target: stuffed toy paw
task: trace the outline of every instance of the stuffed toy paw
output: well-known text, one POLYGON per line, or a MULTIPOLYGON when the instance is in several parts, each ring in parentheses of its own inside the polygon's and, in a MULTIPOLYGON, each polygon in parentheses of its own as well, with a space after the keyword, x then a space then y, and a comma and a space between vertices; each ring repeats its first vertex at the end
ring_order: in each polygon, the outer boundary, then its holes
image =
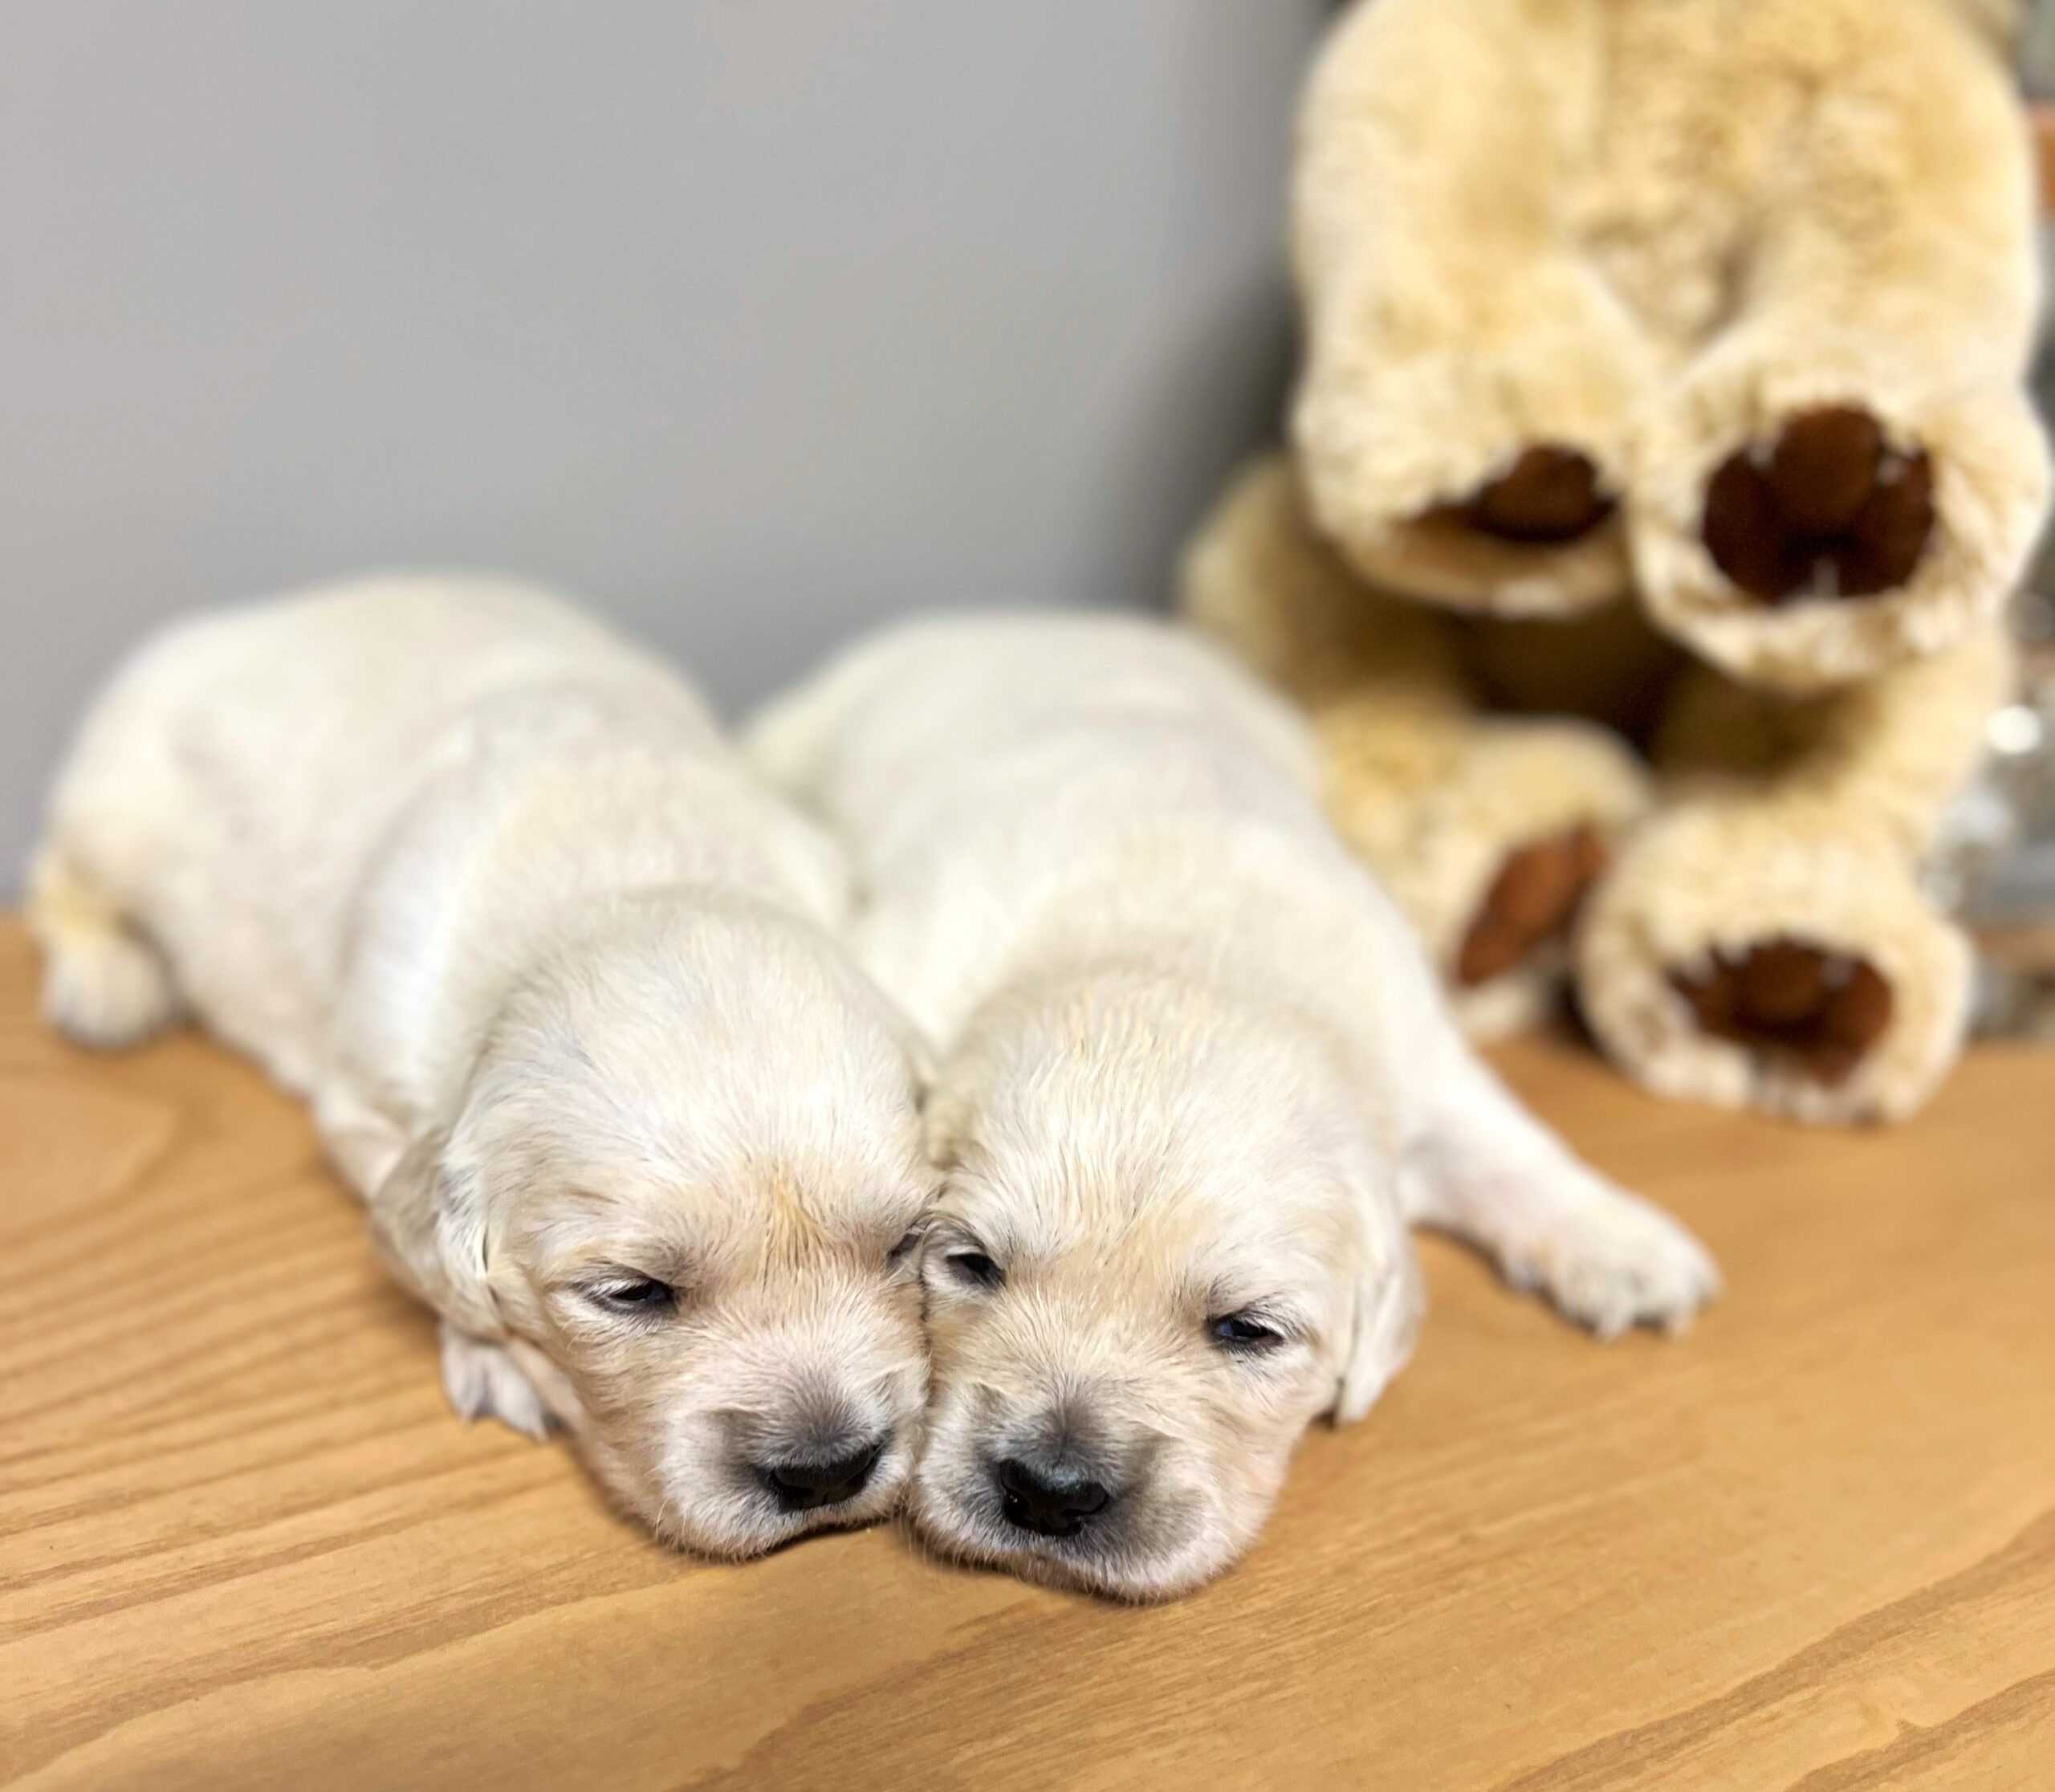
POLYGON ((1795 700, 1695 667, 1674 684, 1650 751, 1662 797, 1586 909, 1576 949, 1577 995, 1594 1032, 1618 1064, 1656 1090, 1825 1122, 1903 1118, 1928 1096, 1960 1049, 1972 996, 1972 952, 1962 932, 1920 887, 1921 857, 1938 833, 1945 808, 1980 761, 1986 718, 2001 704, 2013 678, 2013 655, 2001 630, 1989 626, 1945 652, 1829 694, 1795 700))
POLYGON ((1649 780, 1628 749, 1605 730, 1584 723, 1522 719, 1481 719, 1463 731, 1432 778, 1408 782, 1353 775, 1394 715, 1341 709, 1324 715, 1317 729, 1331 776, 1329 813, 1337 830, 1378 874, 1414 925, 1452 994, 1458 1018, 1473 1037, 1491 1038, 1534 1021, 1566 970, 1571 931, 1587 897, 1609 865, 1622 837, 1649 804, 1649 780))
POLYGON ((1584 1013, 1610 1057, 1658 1094, 1762 1110, 1805 1121, 1845 1122, 1902 1118, 1924 1101, 1959 1052, 1969 1011, 1972 955, 1965 937, 1923 896, 1905 863, 1877 844, 1835 833, 1829 811, 1801 817, 1745 802, 1688 806, 1661 816, 1635 840, 1589 905, 1577 942, 1577 988, 1584 1013))
POLYGON ((1415 927, 1455 996, 1457 1015, 1473 1036, 1492 1037, 1532 1021, 1561 980, 1573 922, 1625 829, 1650 806, 1651 779, 1627 743, 1607 727, 1577 718, 1487 715, 1491 660, 1457 621, 1362 583, 1312 527, 1297 479, 1282 458, 1258 461, 1235 482, 1187 552, 1182 584, 1186 613, 1299 700, 1312 717, 1326 772, 1329 818, 1383 882, 1415 927))
POLYGON ((1656 1091, 1830 1123, 1902 1118, 1928 1095, 1959 1049, 1968 1009, 1972 958, 1961 932, 1919 887, 1920 857, 1982 752, 1984 723, 2010 688, 2012 657, 2001 630, 1988 626, 1944 651, 1832 692, 1793 698, 1665 654, 1626 606, 1576 624, 1464 620, 1366 584, 1319 535, 1290 466, 1273 458, 1240 475, 1197 536, 1183 569, 1186 612, 1305 707, 1323 753, 1329 817, 1415 923, 1467 1028, 1487 1037, 1528 1022, 1569 977, 1597 1040, 1623 1070, 1656 1091))
POLYGON ((1489 1032, 1523 1018, 1567 977, 1613 1060, 1651 1089, 1829 1122, 1900 1117, 1926 1098, 1959 1049, 1971 961, 1961 934, 1921 889, 1920 864, 1950 798, 1972 773, 2008 674, 1997 621, 2046 509, 2049 455, 2024 386, 2038 302, 2030 136, 1984 0, 1361 0, 1337 24, 1307 87, 1292 189, 1293 250, 1306 347, 1291 416, 1291 458, 1243 474, 1203 525, 1184 569, 1186 611, 1304 705, 1322 744, 1334 821, 1411 914, 1469 1025, 1489 1032))
POLYGON ((1373 582, 1455 607, 1518 615, 1571 615, 1618 599, 1630 587, 1627 526, 1618 501, 1626 484, 1630 422, 1638 394, 1630 378, 1620 377, 1606 332, 1626 326, 1616 318, 1591 327, 1591 340, 1572 340, 1559 323, 1536 323, 1526 340, 1494 357, 1459 351, 1402 350, 1393 365, 1307 381, 1293 426, 1311 505, 1320 527, 1361 575, 1373 582))
POLYGON ((1693 376, 1678 405, 1649 422, 1642 446, 1633 527, 1642 601, 1652 621, 1706 659, 1737 677, 1799 694, 1847 685, 1941 649, 1992 619, 2016 581, 2045 513, 2048 477, 2044 438, 2022 389, 1996 381, 1922 397, 1873 387, 1866 394, 1825 354, 1776 374, 1761 366, 1714 365, 1693 376))
POLYGON ((1656 625, 1726 670, 1798 692, 1850 681, 1942 647, 1992 617, 2028 554, 2048 491, 2045 454, 2022 389, 2036 317, 2033 165, 2025 121, 1976 0, 1374 0, 1345 16, 1308 84, 1294 189, 1295 243, 1308 341, 1293 433, 1314 522, 1365 579, 1426 601, 1504 615, 1573 614, 1635 588, 1656 625))

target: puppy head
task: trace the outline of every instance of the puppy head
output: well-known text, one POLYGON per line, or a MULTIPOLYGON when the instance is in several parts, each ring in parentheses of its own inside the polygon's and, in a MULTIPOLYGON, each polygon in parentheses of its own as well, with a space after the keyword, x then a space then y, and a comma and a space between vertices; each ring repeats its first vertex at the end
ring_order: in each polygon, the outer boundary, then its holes
POLYGON ((1408 1353, 1420 1309, 1417 1272, 1385 1171, 1365 1141, 1360 1114, 1305 1040, 1239 1022, 1102 1031, 1075 1015, 1044 1044, 971 1059, 930 1108, 949 1176, 922 1245, 933 1387, 912 1507, 922 1530, 945 1550, 1128 1599, 1158 1599, 1186 1590, 1225 1568, 1252 1542, 1272 1505, 1296 1437, 1316 1415, 1358 1417, 1408 1353))
POLYGON ((881 1000, 824 938, 802 924, 741 906, 653 914, 612 926, 526 980, 501 1010, 453 1126, 410 1151, 373 1201, 376 1228, 404 1276, 455 1325, 479 1338, 503 1341, 614 1496, 668 1539, 715 1554, 747 1556, 819 1526, 865 1522, 890 1510, 909 1475, 926 1379, 918 1277, 909 1235, 933 1190, 919 1136, 915 1081, 904 1034, 881 1000))

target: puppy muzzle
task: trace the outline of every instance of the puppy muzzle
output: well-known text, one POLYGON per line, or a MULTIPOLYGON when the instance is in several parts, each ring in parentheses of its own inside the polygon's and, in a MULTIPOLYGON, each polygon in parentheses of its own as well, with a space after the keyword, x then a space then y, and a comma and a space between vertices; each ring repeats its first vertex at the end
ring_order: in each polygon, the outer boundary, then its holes
POLYGON ((984 1505, 997 1516, 1003 1533, 1024 1546, 1129 1532, 1146 1522, 1154 1450, 1150 1436, 1106 1423, 1089 1403, 1074 1399, 1057 1402, 1031 1419, 1001 1426, 987 1437, 979 1452, 984 1505))
POLYGON ((844 1391, 805 1393, 770 1413, 732 1413, 727 1416, 727 1446, 743 1483, 779 1517, 813 1517, 812 1521, 832 1523, 848 1509, 872 1504, 865 1497, 904 1480, 913 1455, 918 1407, 889 1385, 844 1391))

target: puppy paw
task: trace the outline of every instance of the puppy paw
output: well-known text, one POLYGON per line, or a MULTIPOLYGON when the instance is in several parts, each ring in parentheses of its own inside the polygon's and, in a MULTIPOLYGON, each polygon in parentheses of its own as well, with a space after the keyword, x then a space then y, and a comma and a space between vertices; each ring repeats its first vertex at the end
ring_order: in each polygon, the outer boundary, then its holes
POLYGON ((494 1419, 516 1432, 539 1441, 547 1438, 555 1420, 529 1379, 503 1347, 470 1337, 446 1322, 441 1327, 442 1375, 446 1393, 456 1412, 468 1422, 483 1418, 494 1419))
POLYGON ((1859 406, 1838 405, 1801 411, 1788 419, 1774 442, 1751 442, 1723 462, 1707 486, 1701 533, 1708 553, 1727 580, 1752 597, 1775 605, 1810 597, 1833 600, 1874 597, 1900 588, 1911 580, 1933 536, 1935 516, 1932 460, 1924 446, 1893 447, 1875 417, 1859 406))
POLYGON ((1781 936, 1744 947, 1715 951, 1709 963, 1672 969, 1671 984, 1686 998, 1703 1032, 1757 1052, 1782 1054, 1798 1072, 1833 1088, 1846 1081, 1890 1029, 1895 1003, 1892 985, 1868 959, 1797 939, 1781 936))
POLYGON ((1566 937, 1586 895, 1609 861, 1609 849, 1597 827, 1581 821, 1566 832, 1519 847, 1507 856, 1463 936, 1455 961, 1456 982, 1470 989, 1508 973, 1529 961, 1537 951, 1566 937))
POLYGON ((1612 1338, 1637 1326, 1650 1326, 1675 1334, 1721 1289, 1719 1274, 1709 1254, 1685 1228, 1669 1216, 1622 1192, 1600 1188, 1581 1199, 1552 1207, 1549 1217, 1505 1252, 1503 1271, 1512 1285, 1543 1293, 1561 1313, 1604 1338, 1612 1338))

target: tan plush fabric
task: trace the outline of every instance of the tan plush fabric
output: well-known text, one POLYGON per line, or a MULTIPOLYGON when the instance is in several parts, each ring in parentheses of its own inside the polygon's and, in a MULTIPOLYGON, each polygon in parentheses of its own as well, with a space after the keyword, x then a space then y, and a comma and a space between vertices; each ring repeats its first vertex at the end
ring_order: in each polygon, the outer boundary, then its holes
POLYGON ((2010 686, 2012 658, 2001 631, 1988 627, 1944 654, 1823 698, 1794 701, 1744 688, 1703 667, 1681 681, 1655 747, 1662 775, 1663 817, 1632 840, 1582 918, 1576 967, 1585 1015, 1612 1054, 1659 1090, 1826 1121, 1899 1118, 1915 1110, 1943 1077, 1960 1045, 1971 993, 1972 955, 1959 930, 1918 889, 1917 867, 1942 810, 1981 754, 1984 723, 2010 686), (1874 966, 1893 992, 1889 1024, 1845 1080, 1824 1080, 1792 1053, 1753 1051, 1705 1034, 1672 979, 1765 941, 1797 939, 1874 966))
POLYGON ((1453 616, 1369 585, 1315 533, 1290 466, 1272 458, 1237 478, 1190 547, 1182 584, 1186 613, 1308 707, 1326 762, 1330 817, 1418 927, 1469 1029, 1486 1035, 1525 1022, 1567 972, 1601 1043, 1628 1073, 1658 1091, 1833 1122, 1897 1118, 1918 1106, 1955 1058, 1966 1022, 1971 955, 1959 931, 1918 890, 1917 866, 1942 809, 1978 761, 1984 721, 2009 688, 2012 659, 2002 631, 1988 625, 1947 651, 1835 692, 1798 698, 1743 685, 1706 666, 1648 659, 1646 639, 1615 621, 1559 625, 1529 641, 1486 620, 1453 616), (1889 986, 1889 1016, 1852 1068, 1709 1035, 1679 984, 1764 947, 1796 941, 1829 957, 1836 979, 1860 962, 1889 986), (1459 973, 1464 944, 1512 854, 1582 827, 1595 830, 1611 850, 1571 943, 1548 941, 1503 972, 1467 986, 1459 973), (1621 732, 1584 715, 1518 713, 1573 692, 1609 721, 1622 719, 1615 666, 1662 698, 1642 757, 1621 732), (1601 658, 1579 667, 1568 650, 1581 645, 1601 658))
POLYGON ((2022 387, 2035 312, 2032 163, 2024 120, 1975 6, 1937 0, 1374 0, 1341 21, 1311 80, 1300 124, 1294 234, 1308 346, 1292 431, 1316 522, 1364 576, 1423 601, 1505 614, 1573 613, 1637 588, 1650 619, 1699 654, 1741 677, 1797 691, 1848 682, 1938 650, 1991 619, 2028 552, 2047 490, 2045 452, 2022 387), (1924 454, 1932 472, 1931 521, 1915 565, 1870 597, 1764 602, 1727 577, 1703 539, 1710 484, 1729 458, 1768 457, 1792 418, 1824 407, 1852 407, 1878 425, 1893 465, 1924 454), (1581 454, 1618 507, 1589 531, 1562 542, 1509 541, 1463 525, 1463 506, 1537 445, 1581 454))
MULTIPOLYGON (((1421 933, 1433 961, 1451 982, 1471 920, 1509 853, 1588 821, 1614 830, 1646 807, 1649 781, 1625 743, 1605 728, 1577 719, 1495 720, 1479 713, 1479 690, 1464 662, 1465 641, 1448 617, 1365 586, 1310 531, 1288 466, 1276 459, 1255 465, 1237 481, 1188 556, 1185 589, 1188 613, 1309 708, 1327 765, 1329 819, 1382 878, 1421 933)), ((1552 968, 1541 954, 1495 988, 1461 991, 1458 1012, 1473 1033, 1499 1033, 1530 1020, 1552 968)))
POLYGON ((1918 867, 1943 807, 1972 771, 2009 672, 1997 620, 2045 511, 2049 454, 2024 385, 2038 299, 2029 134, 2001 59, 2012 8, 1984 0, 1362 0, 1339 21, 1307 87, 1293 185, 1294 252, 1306 351, 1290 423, 1292 454, 1239 477, 1192 546, 1183 592, 1190 615, 1308 707, 1326 758, 1332 817, 1414 918, 1474 1030, 1528 1016, 1567 972, 1604 1047, 1650 1088, 1826 1122, 1895 1117, 1918 1105, 1952 1061, 1964 1028, 1971 958, 1960 934, 1919 891, 1918 867))
POLYGON ((1649 1087, 1666 1095, 1760 1109, 1803 1121, 1840 1122, 1900 1118, 1918 1108, 1953 1063, 1963 1035, 1970 991, 1971 952, 1963 935, 1921 894, 1906 863, 1871 836, 1838 829, 1829 811, 1787 808, 1740 798, 1688 804, 1664 813, 1640 833, 1593 900, 1579 930, 1576 966, 1583 1010, 1612 1057, 1649 1087), (1893 992, 1890 1024, 1845 1078, 1822 1078, 1793 1053, 1754 1049, 1712 1036, 1699 1025, 1672 975, 1707 970, 1719 952, 1737 958, 1761 942, 1790 938, 1816 942, 1873 966, 1893 992))

